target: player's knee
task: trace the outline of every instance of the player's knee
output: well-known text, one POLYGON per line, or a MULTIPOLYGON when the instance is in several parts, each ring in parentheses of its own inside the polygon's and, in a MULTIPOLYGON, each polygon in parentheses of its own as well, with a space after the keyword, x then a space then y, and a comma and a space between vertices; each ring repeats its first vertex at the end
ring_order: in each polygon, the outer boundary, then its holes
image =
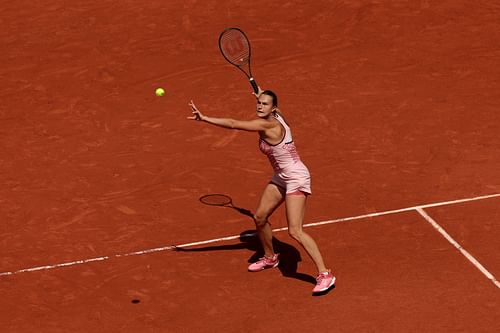
POLYGON ((267 224, 268 220, 267 221, 267 216, 264 216, 260 214, 254 214, 253 218, 257 228, 261 228, 265 226, 267 224))
POLYGON ((289 227, 288 232, 290 236, 291 237, 300 243, 302 242, 302 238, 303 232, 301 228, 290 228, 289 227))

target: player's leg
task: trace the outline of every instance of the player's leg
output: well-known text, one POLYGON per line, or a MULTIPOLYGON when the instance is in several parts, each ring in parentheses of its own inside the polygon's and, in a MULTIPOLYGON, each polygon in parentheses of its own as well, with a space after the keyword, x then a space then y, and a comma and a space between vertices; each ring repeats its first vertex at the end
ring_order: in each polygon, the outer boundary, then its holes
POLYGON ((254 220, 256 227, 258 236, 262 244, 264 250, 264 254, 269 257, 275 254, 272 243, 272 230, 268 220, 270 216, 275 210, 284 200, 285 194, 285 190, 272 183, 269 183, 264 190, 261 196, 258 206, 254 215, 254 220))
POLYGON ((311 236, 303 231, 303 222, 307 198, 305 194, 301 192, 296 192, 296 193, 286 195, 286 208, 289 230, 289 234, 301 244, 316 265, 318 271, 317 282, 313 290, 314 294, 324 292, 331 288, 335 283, 336 279, 331 272, 325 265, 321 254, 316 243, 311 236))
POLYGON ((328 270, 324 263, 322 256, 316 243, 310 235, 303 231, 303 223, 305 212, 307 197, 304 193, 300 192, 286 195, 286 214, 288 222, 288 229, 290 236, 300 243, 316 265, 319 274, 328 270))

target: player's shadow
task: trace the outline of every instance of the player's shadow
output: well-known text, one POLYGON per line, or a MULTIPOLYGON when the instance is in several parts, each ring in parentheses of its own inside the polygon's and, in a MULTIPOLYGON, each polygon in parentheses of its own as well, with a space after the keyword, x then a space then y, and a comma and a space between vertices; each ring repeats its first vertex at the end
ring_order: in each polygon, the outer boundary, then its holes
MULTIPOLYGON (((297 272, 298 264, 301 260, 300 252, 293 246, 279 240, 275 237, 272 238, 273 244, 275 252, 280 254, 280 263, 278 267, 283 276, 290 278, 298 279, 312 284, 316 284, 316 279, 312 276, 302 273, 297 272)), ((180 247, 176 248, 177 251, 190 252, 215 251, 221 251, 247 249, 255 253, 248 259, 248 263, 253 263, 260 259, 264 254, 260 241, 254 230, 248 230, 241 233, 239 237, 240 242, 236 244, 218 245, 194 248, 184 248, 180 247)), ((223 207, 234 209, 243 215, 253 218, 253 214, 250 210, 233 205, 223 207)), ((230 199, 228 195, 222 195, 224 196, 230 199)), ((203 202, 200 197, 200 201, 203 202)))
MULTIPOLYGON (((278 268, 284 277, 297 279, 303 281, 316 285, 316 281, 314 277, 310 275, 298 272, 298 264, 301 260, 300 252, 293 246, 280 240, 273 236, 273 245, 275 252, 280 254, 280 262, 278 268)), ((189 252, 219 251, 238 250, 245 249, 255 252, 248 260, 248 263, 252 263, 256 261, 264 255, 260 242, 254 230, 248 230, 241 233, 239 237, 239 243, 235 244, 209 246, 194 248, 185 248, 179 247, 175 249, 176 251, 189 252)))

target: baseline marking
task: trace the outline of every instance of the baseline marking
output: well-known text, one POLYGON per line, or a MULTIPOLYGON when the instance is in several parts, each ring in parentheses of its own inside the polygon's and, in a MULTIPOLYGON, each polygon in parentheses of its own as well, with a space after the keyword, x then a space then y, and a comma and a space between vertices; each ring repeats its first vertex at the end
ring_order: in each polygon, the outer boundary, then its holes
MULTIPOLYGON (((224 241, 238 239, 241 237, 250 237, 255 235, 255 232, 243 235, 231 236, 189 243, 154 248, 122 254, 118 254, 87 259, 78 260, 69 262, 35 267, 16 270, 14 271, 0 272, 0 277, 23 273, 39 271, 84 264, 118 258, 143 255, 151 253, 173 250, 180 248, 189 247, 224 241)), ((487 199, 491 198, 500 197, 500 193, 463 199, 420 205, 399 209, 373 213, 351 217, 337 219, 318 222, 314 223, 304 224, 304 227, 310 227, 336 223, 363 219, 367 218, 399 213, 427 208, 468 202, 487 199)), ((285 227, 283 228, 273 229, 273 232, 285 231, 289 228, 285 227)))
POLYGON ((480 271, 500 289, 500 282, 480 263, 467 251, 456 241, 431 217, 421 208, 416 208, 417 212, 441 234, 442 236, 458 250, 480 271))

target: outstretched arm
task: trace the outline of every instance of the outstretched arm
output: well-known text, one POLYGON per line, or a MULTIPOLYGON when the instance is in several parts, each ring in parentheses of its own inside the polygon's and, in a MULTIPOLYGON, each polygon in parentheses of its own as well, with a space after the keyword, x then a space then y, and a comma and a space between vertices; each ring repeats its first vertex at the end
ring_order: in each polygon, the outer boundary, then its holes
POLYGON ((193 120, 201 121, 218 126, 225 128, 232 129, 236 129, 250 131, 264 131, 270 128, 274 125, 269 122, 262 119, 257 119, 249 121, 245 121, 228 118, 223 118, 209 117, 201 113, 196 106, 192 100, 189 104, 191 108, 193 116, 187 118, 193 120))

